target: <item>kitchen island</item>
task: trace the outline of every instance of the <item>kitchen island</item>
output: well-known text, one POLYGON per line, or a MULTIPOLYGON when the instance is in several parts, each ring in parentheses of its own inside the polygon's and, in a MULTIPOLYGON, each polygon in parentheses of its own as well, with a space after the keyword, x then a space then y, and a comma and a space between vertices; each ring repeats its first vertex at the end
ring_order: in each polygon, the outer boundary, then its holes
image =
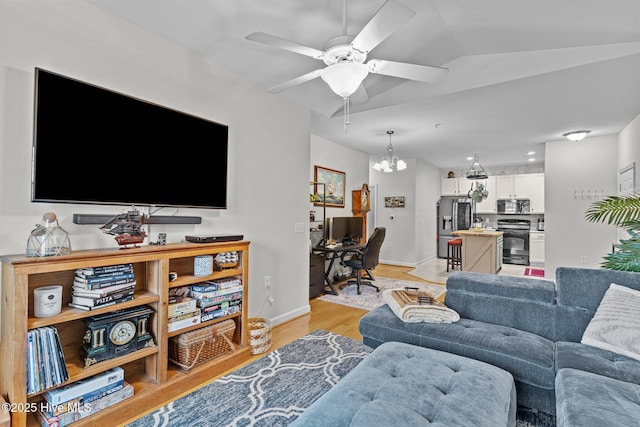
POLYGON ((499 231, 482 229, 456 230, 452 234, 462 239, 462 271, 466 271, 491 274, 497 274, 502 267, 503 243, 503 232, 499 231))

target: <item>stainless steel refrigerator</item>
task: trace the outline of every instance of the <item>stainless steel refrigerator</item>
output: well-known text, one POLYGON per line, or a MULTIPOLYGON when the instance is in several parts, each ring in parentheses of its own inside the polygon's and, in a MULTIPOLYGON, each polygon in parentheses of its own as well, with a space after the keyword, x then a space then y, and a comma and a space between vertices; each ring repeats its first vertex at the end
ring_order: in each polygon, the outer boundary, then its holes
POLYGON ((438 230, 437 234, 438 254, 439 258, 447 258, 447 241, 455 237, 452 232, 459 230, 466 230, 471 228, 475 209, 474 203, 471 198, 447 197, 442 197, 437 204, 437 210, 438 230))

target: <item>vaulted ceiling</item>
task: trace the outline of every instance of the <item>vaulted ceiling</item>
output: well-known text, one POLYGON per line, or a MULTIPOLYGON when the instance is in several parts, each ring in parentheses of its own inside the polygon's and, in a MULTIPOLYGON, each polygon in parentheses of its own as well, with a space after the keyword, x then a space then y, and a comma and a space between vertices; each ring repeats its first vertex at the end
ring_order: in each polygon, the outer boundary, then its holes
MULTIPOLYGON (((448 68, 448 74, 440 83, 427 83, 370 73, 362 83, 370 100, 350 107, 350 123, 344 133, 342 101, 319 77, 271 96, 286 96, 312 110, 312 134, 376 155, 383 155, 389 140, 386 130, 395 130, 392 141, 396 153, 404 158, 418 158, 441 168, 462 168, 470 164, 466 157, 477 153, 484 167, 527 163, 526 152, 535 151, 536 164, 544 160, 544 142, 559 140, 566 131, 591 129, 590 137, 617 134, 640 112, 640 0, 393 0, 415 11, 415 15, 368 53, 368 57, 448 68)), ((348 35, 357 35, 383 5, 386 0, 347 0, 345 21, 343 0, 87 0, 94 5, 161 36, 207 59, 237 72, 265 90, 325 66, 320 60, 246 39, 251 32, 262 32, 322 51, 327 41, 343 34, 345 22, 348 35)))

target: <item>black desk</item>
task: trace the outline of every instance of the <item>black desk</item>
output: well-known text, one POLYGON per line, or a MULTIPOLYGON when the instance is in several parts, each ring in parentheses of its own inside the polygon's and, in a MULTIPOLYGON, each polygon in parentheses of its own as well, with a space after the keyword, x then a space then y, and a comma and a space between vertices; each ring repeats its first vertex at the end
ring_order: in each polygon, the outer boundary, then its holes
POLYGON ((331 271, 336 260, 338 259, 342 260, 347 255, 357 252, 365 247, 364 243, 354 245, 343 245, 332 247, 322 246, 314 247, 312 251, 316 254, 324 254, 325 260, 330 260, 325 272, 324 276, 326 284, 333 295, 339 295, 333 284, 330 277, 331 271))

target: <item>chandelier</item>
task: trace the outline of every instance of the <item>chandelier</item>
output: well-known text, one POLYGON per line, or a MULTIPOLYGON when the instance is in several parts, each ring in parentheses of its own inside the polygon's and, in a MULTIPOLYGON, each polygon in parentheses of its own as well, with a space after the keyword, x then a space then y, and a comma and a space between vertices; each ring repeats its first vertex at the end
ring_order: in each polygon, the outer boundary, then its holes
POLYGON ((372 167, 375 171, 391 172, 395 169, 399 171, 406 169, 407 165, 405 161, 401 160, 396 156, 394 155, 391 140, 391 135, 395 132, 390 130, 386 132, 389 136, 389 143, 387 148, 387 152, 386 156, 381 158, 379 162, 376 162, 372 167))

